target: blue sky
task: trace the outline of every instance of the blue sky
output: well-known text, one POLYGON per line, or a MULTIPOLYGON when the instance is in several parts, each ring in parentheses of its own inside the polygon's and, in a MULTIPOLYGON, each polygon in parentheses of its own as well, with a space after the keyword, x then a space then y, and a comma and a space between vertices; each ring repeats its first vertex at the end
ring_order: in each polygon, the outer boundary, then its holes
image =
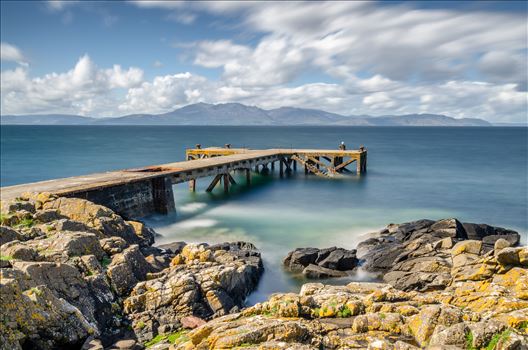
POLYGON ((286 105, 321 109, 344 114, 371 114, 441 113, 455 117, 476 117, 494 121, 526 122, 527 98, 527 4, 521 1, 479 2, 244 2, 70 2, 2 1, 1 6, 2 75, 2 114, 68 113, 101 117, 140 113, 161 113, 195 102, 221 103, 239 102, 264 108, 274 108, 286 105))

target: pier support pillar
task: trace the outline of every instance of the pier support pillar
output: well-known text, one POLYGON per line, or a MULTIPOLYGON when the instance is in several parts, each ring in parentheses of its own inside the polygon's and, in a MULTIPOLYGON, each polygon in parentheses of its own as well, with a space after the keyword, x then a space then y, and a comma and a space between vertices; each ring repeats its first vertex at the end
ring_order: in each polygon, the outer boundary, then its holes
POLYGON ((166 214, 170 213, 175 212, 175 205, 171 179, 169 177, 153 178, 152 181, 152 187, 153 203, 154 209, 157 213, 166 214))
POLYGON ((224 192, 227 193, 229 192, 229 187, 230 183, 229 174, 224 174, 223 177, 223 182, 224 192))
POLYGON ((246 184, 249 186, 251 183, 251 171, 248 167, 248 169, 245 169, 246 175, 246 184))
POLYGON ((193 179, 189 181, 189 187, 190 191, 195 192, 196 190, 196 179, 193 179))
POLYGON ((279 173, 281 177, 283 176, 284 172, 284 160, 281 158, 279 161, 279 173))
POLYGON ((296 172, 297 170, 297 161, 293 160, 293 171, 296 172))
POLYGON ((275 167, 275 163, 273 160, 271 163, 271 170, 274 171, 275 167))

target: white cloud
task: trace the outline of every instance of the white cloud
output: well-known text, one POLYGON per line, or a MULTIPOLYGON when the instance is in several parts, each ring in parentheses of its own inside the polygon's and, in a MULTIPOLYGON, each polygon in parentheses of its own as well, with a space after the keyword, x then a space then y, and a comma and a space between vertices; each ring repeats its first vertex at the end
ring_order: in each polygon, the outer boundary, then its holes
POLYGON ((85 115, 92 115, 97 114, 112 115, 116 110, 118 96, 114 93, 119 89, 129 89, 141 83, 143 79, 143 71, 137 68, 122 69, 118 64, 109 69, 100 69, 85 55, 79 59, 74 68, 64 73, 52 73, 36 78, 29 78, 27 69, 20 67, 14 70, 1 71, 2 89, 1 93, 2 105, 2 114, 39 113, 75 113, 85 115))
POLYGON ((27 65, 26 59, 25 58, 20 49, 15 46, 5 42, 1 42, 0 45, 0 56, 2 61, 9 61, 16 62, 22 65, 27 65))
POLYGON ((207 80, 202 77, 193 75, 187 72, 173 75, 161 76, 154 78, 152 82, 143 82, 140 86, 129 89, 125 99, 119 106, 119 110, 123 113, 160 113, 169 111, 187 104, 198 102, 201 100, 202 91, 209 91, 207 80))

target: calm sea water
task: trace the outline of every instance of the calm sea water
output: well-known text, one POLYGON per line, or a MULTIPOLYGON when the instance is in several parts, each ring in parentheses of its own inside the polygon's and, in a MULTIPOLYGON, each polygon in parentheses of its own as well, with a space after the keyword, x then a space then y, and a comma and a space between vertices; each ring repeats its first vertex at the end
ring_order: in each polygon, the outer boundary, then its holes
MULTIPOLYGON (((272 292, 297 289, 302 280, 283 272, 280 263, 285 254, 293 248, 306 246, 325 247, 336 245, 352 249, 365 233, 382 228, 388 223, 430 218, 456 217, 463 221, 487 223, 519 230, 526 244, 528 228, 528 190, 527 186, 528 128, 497 128, 313 127, 219 127, 71 126, 1 126, 1 186, 110 170, 171 162, 184 159, 184 150, 199 143, 205 146, 220 146, 230 142, 235 147, 268 148, 336 148, 342 140, 352 149, 363 143, 368 149, 368 174, 360 177, 352 175, 340 180, 321 179, 314 176, 305 176, 303 170, 281 180, 276 173, 266 176, 257 175, 251 188, 242 185, 226 196, 220 191, 206 194, 207 179, 198 180, 198 192, 190 194, 185 183, 174 187, 178 214, 168 217, 153 216, 146 220, 163 236, 158 243, 180 240, 191 242, 218 242, 232 240, 247 240, 257 245, 263 253, 266 271, 258 290, 250 298, 249 302, 260 301, 272 292)), ((368 275, 360 274, 354 279, 370 279, 368 275)))

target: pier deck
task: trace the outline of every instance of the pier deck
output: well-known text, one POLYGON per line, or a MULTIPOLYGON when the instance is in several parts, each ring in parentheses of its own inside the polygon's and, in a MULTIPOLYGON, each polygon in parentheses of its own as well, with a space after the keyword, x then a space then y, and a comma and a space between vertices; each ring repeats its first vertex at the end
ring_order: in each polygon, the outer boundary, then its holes
POLYGON ((267 172, 274 169, 275 163, 279 163, 280 173, 295 171, 298 163, 304 167, 306 173, 312 173, 319 176, 330 177, 335 176, 342 172, 349 171, 346 167, 356 161, 356 172, 360 174, 366 172, 367 149, 353 150, 282 149, 255 150, 240 148, 222 148, 213 147, 186 150, 186 160, 184 161, 134 169, 129 169, 44 181, 0 188, 1 200, 9 200, 20 196, 25 192, 49 192, 60 196, 84 198, 109 207, 125 217, 141 217, 155 212, 167 214, 175 210, 172 184, 189 182, 191 191, 196 189, 196 180, 205 177, 215 177, 206 191, 210 191, 222 181, 225 192, 235 181, 230 173, 237 170, 245 170, 247 184, 251 183, 251 171, 267 172))

